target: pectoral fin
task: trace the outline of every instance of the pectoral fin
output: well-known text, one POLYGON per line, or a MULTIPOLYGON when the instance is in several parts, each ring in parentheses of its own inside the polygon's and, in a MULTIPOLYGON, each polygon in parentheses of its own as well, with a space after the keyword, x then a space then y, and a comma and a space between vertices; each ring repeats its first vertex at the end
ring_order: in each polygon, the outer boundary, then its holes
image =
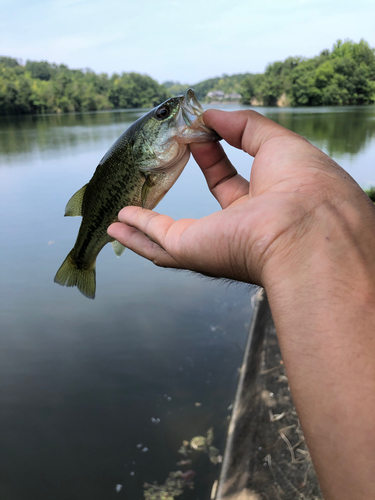
POLYGON ((87 184, 86 184, 71 197, 66 206, 65 211, 65 216, 82 216, 82 206, 84 195, 86 190, 87 184))
POLYGON ((151 175, 150 174, 146 174, 145 176, 146 178, 145 182, 142 187, 141 196, 142 208, 144 208, 149 194, 152 188, 155 184, 154 183, 151 175))
POLYGON ((125 250, 127 248, 124 246, 116 240, 115 240, 111 242, 112 246, 117 257, 120 257, 125 250))

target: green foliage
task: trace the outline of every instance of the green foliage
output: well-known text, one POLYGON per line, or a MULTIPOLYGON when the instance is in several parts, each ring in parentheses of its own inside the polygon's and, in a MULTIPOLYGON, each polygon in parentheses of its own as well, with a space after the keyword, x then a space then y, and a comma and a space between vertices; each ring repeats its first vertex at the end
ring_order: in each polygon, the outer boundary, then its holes
POLYGON ((47 81, 51 79, 54 74, 55 76, 58 70, 56 65, 51 64, 46 61, 39 61, 41 62, 26 60, 25 71, 29 72, 32 78, 36 79, 45 80, 47 81))
POLYGON ((248 73, 243 74, 235 74, 231 76, 224 74, 220 77, 211 78, 195 84, 182 84, 178 82, 168 81, 163 84, 173 96, 182 95, 188 88, 193 87, 198 99, 204 102, 207 98, 208 92, 219 90, 223 91, 225 94, 236 93, 241 93, 240 90, 242 89, 241 84, 248 77, 255 76, 248 73))
POLYGON ((187 84, 182 84, 178 82, 174 81, 167 81, 163 83, 163 85, 168 91, 172 96, 176 96, 184 94, 187 89, 191 87, 191 85, 187 84))
POLYGON ((348 40, 344 42, 338 40, 333 46, 332 51, 326 50, 322 51, 319 56, 310 59, 296 58, 289 58, 282 62, 276 62, 267 66, 264 74, 245 79, 242 83, 241 93, 245 104, 257 103, 263 105, 276 105, 283 94, 292 106, 350 105, 371 104, 375 102, 375 49, 369 47, 368 43, 362 39, 358 44, 348 40))
POLYGON ((366 189, 365 190, 366 193, 375 204, 375 186, 371 186, 370 188, 366 189))
POLYGON ((20 65, 17 59, 5 56, 0 56, 0 64, 1 66, 14 68, 15 67, 20 66, 20 65))
POLYGON ((300 57, 289 57, 284 62, 279 61, 269 64, 263 74, 239 74, 208 79, 193 85, 170 81, 160 85, 149 76, 133 73, 114 74, 109 77, 106 73, 98 74, 89 69, 81 70, 71 70, 65 65, 52 64, 46 61, 26 61, 25 65, 15 58, 0 55, 0 115, 86 111, 126 108, 152 107, 172 96, 183 94, 189 87, 193 87, 199 100, 205 101, 209 92, 219 90, 227 94, 235 93, 242 94, 242 103, 272 106, 280 105, 303 106, 357 105, 375 103, 375 49, 371 48, 366 41, 362 40, 358 43, 348 40, 344 41, 338 40, 333 46, 332 50, 323 50, 318 56, 308 59, 300 57))
POLYGON ((124 73, 120 76, 115 74, 111 79, 111 85, 109 93, 109 100, 114 108, 129 108, 150 107, 154 107, 168 98, 170 94, 166 89, 150 77, 146 75, 142 75, 135 73, 124 73))
POLYGON ((214 78, 208 79, 193 85, 194 90, 199 100, 204 100, 208 92, 215 90, 223 90, 217 88, 217 85, 220 80, 220 77, 216 77, 214 78))
POLYGON ((0 59, 0 115, 5 115, 92 111, 116 108, 127 108, 152 107, 167 99, 170 94, 167 89, 148 76, 135 73, 125 73, 118 75, 96 74, 91 69, 81 70, 71 70, 65 65, 50 64, 46 61, 27 61, 24 66, 15 59, 3 56, 0 59))
MULTIPOLYGON (((248 73, 242 74, 235 74, 231 76, 224 74, 219 78, 214 79, 214 84, 211 91, 220 90, 224 92, 224 94, 241 93, 242 83, 246 78, 250 78, 255 75, 248 73)), ((193 87, 198 89, 200 84, 199 84, 193 87)), ((202 95, 202 99, 206 96, 202 95)), ((210 80, 207 81, 210 82, 210 80)))

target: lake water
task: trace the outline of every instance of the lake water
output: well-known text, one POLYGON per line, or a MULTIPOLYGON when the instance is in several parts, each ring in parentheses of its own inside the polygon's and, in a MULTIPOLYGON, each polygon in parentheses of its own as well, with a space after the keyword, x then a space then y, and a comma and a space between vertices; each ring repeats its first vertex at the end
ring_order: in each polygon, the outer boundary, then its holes
MULTIPOLYGON (((127 250, 119 260, 109 245, 104 248, 97 261, 97 295, 94 301, 85 298, 77 290, 58 286, 52 282, 56 271, 75 241, 81 218, 63 218, 65 205, 71 195, 88 181, 100 159, 115 140, 144 111, 133 110, 72 115, 8 118, 0 116, 0 331, 0 498, 8 500, 64 500, 143 499, 143 483, 163 482, 182 457, 177 451, 183 442, 214 427, 214 445, 223 451, 228 420, 251 316, 251 288, 207 280, 191 274, 158 268, 127 250)), ((260 112, 302 135, 327 152, 351 174, 363 188, 375 183, 375 107, 290 109, 258 108, 260 112)), ((175 218, 204 216, 218 209, 218 204, 210 195, 197 165, 191 159, 180 179, 159 205, 157 210, 175 218)), ((203 456, 192 456, 196 487, 182 498, 206 500, 220 469, 203 456)), ((243 153, 225 145, 229 156, 242 174, 249 178, 252 160, 243 153)))

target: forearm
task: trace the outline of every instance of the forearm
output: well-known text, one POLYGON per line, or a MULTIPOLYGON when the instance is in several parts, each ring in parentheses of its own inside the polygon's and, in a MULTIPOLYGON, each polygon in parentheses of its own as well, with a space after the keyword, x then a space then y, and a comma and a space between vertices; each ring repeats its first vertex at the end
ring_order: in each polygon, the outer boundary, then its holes
POLYGON ((375 263, 375 212, 364 203, 364 211, 353 207, 341 210, 320 206, 315 215, 315 225, 305 242, 296 242, 297 251, 294 256, 291 244, 287 255, 270 265, 265 272, 265 285, 278 334, 293 397, 326 500, 362 500, 375 497, 375 263))

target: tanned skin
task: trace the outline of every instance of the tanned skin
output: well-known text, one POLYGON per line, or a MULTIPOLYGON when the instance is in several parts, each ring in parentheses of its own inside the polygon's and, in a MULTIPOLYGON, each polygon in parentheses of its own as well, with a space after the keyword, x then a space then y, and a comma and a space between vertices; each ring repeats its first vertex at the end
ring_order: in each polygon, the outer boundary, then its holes
POLYGON ((230 144, 254 157, 250 182, 238 175, 219 143, 196 144, 191 146, 194 157, 204 173, 210 191, 220 204, 222 210, 200 220, 186 219, 175 221, 169 217, 135 207, 127 207, 119 213, 119 222, 109 227, 109 234, 126 246, 159 266, 192 270, 197 272, 261 285, 266 290, 279 339, 293 397, 325 500, 367 500, 375 497, 375 206, 351 177, 330 158, 303 138, 251 110, 228 112, 210 110, 204 113, 204 122, 230 144))

